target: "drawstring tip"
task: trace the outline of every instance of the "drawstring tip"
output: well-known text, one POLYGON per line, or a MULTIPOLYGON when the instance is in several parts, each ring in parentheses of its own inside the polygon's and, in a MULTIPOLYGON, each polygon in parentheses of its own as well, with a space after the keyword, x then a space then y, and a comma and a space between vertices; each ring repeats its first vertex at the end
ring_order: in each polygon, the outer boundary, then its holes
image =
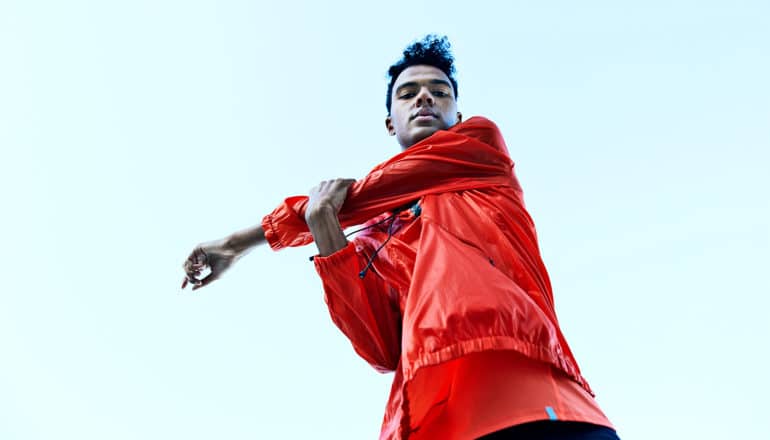
POLYGON ((363 279, 368 271, 372 266, 374 260, 385 245, 389 242, 393 235, 393 227, 395 220, 396 213, 389 217, 390 221, 390 224, 388 228, 388 235, 385 241, 377 248, 373 254, 368 260, 366 265, 363 270, 359 271, 359 278, 363 279))

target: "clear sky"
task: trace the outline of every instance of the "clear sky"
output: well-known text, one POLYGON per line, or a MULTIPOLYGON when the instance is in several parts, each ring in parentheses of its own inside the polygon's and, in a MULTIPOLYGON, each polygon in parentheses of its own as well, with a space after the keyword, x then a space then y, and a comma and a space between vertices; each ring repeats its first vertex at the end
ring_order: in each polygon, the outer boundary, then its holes
POLYGON ((457 60, 460 109, 466 117, 483 114, 498 123, 504 134, 540 236, 542 252, 552 280, 562 327, 601 405, 624 439, 675 439, 770 438, 769 336, 770 188, 770 4, 764 1, 526 2, 436 2, 87 1, 3 0, 0 4, 0 223, 0 439, 376 439, 391 379, 362 362, 327 316, 319 280, 308 258, 316 249, 255 250, 209 289, 181 292, 182 262, 194 245, 256 223, 286 196, 305 193, 321 179, 364 176, 371 167, 400 151, 384 129, 386 70, 409 42, 430 32, 449 35, 457 60))

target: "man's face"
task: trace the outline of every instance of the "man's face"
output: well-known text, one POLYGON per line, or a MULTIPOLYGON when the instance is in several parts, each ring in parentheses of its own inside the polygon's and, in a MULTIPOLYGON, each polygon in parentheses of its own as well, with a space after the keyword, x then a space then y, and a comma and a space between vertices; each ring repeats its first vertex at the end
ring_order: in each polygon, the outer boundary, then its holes
POLYGON ((391 115, 386 118, 386 124, 389 134, 395 135, 402 148, 406 149, 439 130, 446 129, 461 121, 462 115, 458 112, 454 92, 448 77, 438 68, 425 65, 417 65, 406 68, 397 78, 392 91, 391 115))

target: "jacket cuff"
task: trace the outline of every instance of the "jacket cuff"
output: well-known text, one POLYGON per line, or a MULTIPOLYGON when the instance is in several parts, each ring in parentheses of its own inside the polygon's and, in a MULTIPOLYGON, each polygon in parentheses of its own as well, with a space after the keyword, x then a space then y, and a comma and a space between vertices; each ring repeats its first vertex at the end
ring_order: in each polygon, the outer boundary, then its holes
POLYGON ((279 236, 275 228, 273 214, 269 214, 264 216, 261 222, 265 237, 268 243, 272 250, 277 251, 285 247, 281 241, 279 236))
POLYGON ((328 256, 324 256, 316 255, 313 260, 316 270, 319 275, 323 276, 328 273, 335 270, 346 267, 358 267, 358 260, 355 243, 351 241, 343 248, 328 256))

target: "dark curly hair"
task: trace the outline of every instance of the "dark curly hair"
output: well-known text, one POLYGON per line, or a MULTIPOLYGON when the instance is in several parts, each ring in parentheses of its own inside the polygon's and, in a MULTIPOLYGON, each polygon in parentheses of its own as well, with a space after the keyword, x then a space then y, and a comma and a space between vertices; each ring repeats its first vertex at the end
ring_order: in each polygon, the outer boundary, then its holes
POLYGON ((421 40, 415 42, 406 48, 403 53, 403 57, 389 68, 388 73, 390 80, 387 90, 386 105, 389 116, 391 111, 393 86, 397 78, 406 68, 417 65, 427 65, 435 67, 439 69, 446 74, 452 85, 456 100, 458 95, 458 87, 456 79, 454 77, 455 70, 454 63, 454 58, 450 50, 451 46, 446 36, 440 36, 429 34, 421 40))

